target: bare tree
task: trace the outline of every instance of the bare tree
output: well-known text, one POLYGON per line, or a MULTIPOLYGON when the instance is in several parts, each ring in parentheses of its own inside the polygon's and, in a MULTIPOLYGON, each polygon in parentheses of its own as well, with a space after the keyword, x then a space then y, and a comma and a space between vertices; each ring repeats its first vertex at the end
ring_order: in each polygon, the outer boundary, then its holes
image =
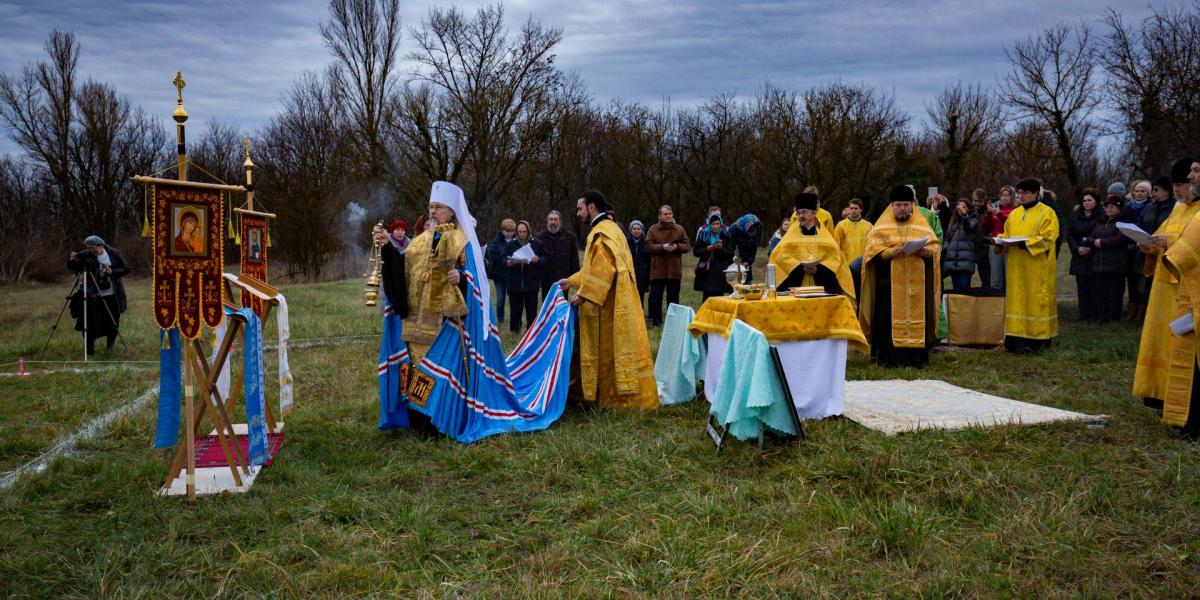
POLYGON ((54 191, 51 210, 64 235, 77 236, 80 231, 95 232, 112 239, 135 229, 140 214, 141 198, 130 179, 134 174, 150 172, 159 160, 165 159, 166 133, 161 127, 108 85, 92 81, 77 83, 76 71, 80 48, 72 33, 54 31, 44 45, 50 60, 25 66, 20 75, 0 74, 0 117, 9 127, 9 135, 26 154, 36 169, 43 171, 54 191))
POLYGON ((1104 100, 1100 93, 1100 83, 1095 77, 1096 53, 1091 41, 1090 29, 1085 25, 1074 26, 1058 24, 1016 44, 1012 50, 1004 50, 1012 68, 1002 85, 1005 100, 1015 111, 1018 117, 1035 122, 1052 135, 1056 147, 1058 167, 1068 180, 1073 198, 1077 198, 1082 190, 1078 142, 1089 138, 1099 130, 1092 116, 1104 100))
POLYGON ((330 0, 330 21, 320 26, 321 35, 337 61, 329 73, 331 84, 336 91, 338 99, 346 104, 346 115, 351 123, 357 157, 363 168, 363 176, 370 182, 385 175, 392 166, 384 141, 386 128, 391 119, 392 100, 397 82, 396 71, 401 32, 398 0, 330 0))
POLYGON ((944 178, 943 183, 947 191, 960 196, 966 193, 963 177, 970 161, 978 160, 979 151, 1003 126, 1003 117, 1000 103, 978 85, 972 87, 959 82, 945 88, 926 108, 932 132, 936 137, 944 178))
POLYGON ((286 199, 287 210, 278 210, 274 225, 275 249, 289 266, 289 274, 318 278, 330 259, 342 247, 343 227, 337 218, 345 209, 352 176, 351 128, 329 83, 329 79, 310 73, 299 79, 285 97, 283 111, 272 119, 261 135, 263 141, 255 169, 263 174, 255 182, 267 198, 286 199))
POLYGON ((1145 178, 1166 171, 1175 157, 1192 151, 1194 142, 1200 134, 1200 89, 1195 84, 1195 74, 1200 71, 1200 3, 1194 1, 1189 9, 1181 7, 1170 10, 1152 8, 1152 13, 1135 28, 1124 21, 1121 15, 1112 9, 1108 10, 1103 19, 1109 29, 1100 58, 1115 91, 1107 97, 1119 116, 1119 125, 1127 132, 1129 144, 1126 160, 1134 173, 1145 178))
POLYGON ((893 99, 865 86, 836 83, 807 91, 802 95, 801 151, 797 156, 797 172, 803 184, 818 186, 822 193, 823 205, 836 214, 851 197, 864 193, 879 194, 891 183, 895 173, 895 154, 897 146, 905 142, 904 131, 907 119, 896 107, 893 99))
MULTIPOLYGON (((554 64, 553 48, 563 39, 561 29, 547 28, 530 19, 515 37, 509 37, 502 6, 484 6, 471 19, 456 9, 432 9, 422 28, 411 32, 418 48, 409 56, 418 66, 416 82, 423 85, 406 95, 405 105, 416 105, 417 121, 399 129, 404 142, 437 150, 418 163, 427 165, 429 177, 438 176, 463 184, 473 201, 480 203, 482 221, 491 221, 495 207, 518 182, 525 166, 543 151, 553 134, 554 93, 563 78, 554 64)), ((414 111, 405 111, 412 118, 414 111)))

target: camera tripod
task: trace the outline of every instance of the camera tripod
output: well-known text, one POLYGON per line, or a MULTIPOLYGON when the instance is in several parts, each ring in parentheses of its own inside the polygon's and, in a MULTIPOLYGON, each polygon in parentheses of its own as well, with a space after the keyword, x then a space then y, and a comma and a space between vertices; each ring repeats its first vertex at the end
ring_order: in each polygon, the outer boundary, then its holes
MULTIPOLYGON (((83 350, 84 362, 88 361, 89 356, 87 351, 89 330, 89 303, 92 302, 88 294, 90 279, 91 289, 100 290, 99 286, 94 273, 86 269, 77 273, 75 279, 55 321, 52 326, 42 350, 38 355, 39 359, 44 355, 55 333, 63 315, 77 291, 82 290, 83 338, 84 346, 83 350)), ((117 321, 108 305, 101 299, 97 299, 110 320, 116 327, 116 334, 124 349, 128 351, 127 345, 117 326, 117 321)))

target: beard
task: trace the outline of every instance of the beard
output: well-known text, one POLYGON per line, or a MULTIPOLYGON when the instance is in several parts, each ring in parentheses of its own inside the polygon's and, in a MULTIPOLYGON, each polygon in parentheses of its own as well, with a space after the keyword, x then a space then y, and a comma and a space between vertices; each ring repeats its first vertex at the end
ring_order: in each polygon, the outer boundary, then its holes
POLYGON ((547 230, 553 234, 557 234, 561 229, 561 224, 547 225, 547 230))
POLYGON ((1191 197, 1193 200, 1200 196, 1200 184, 1194 183, 1189 185, 1189 190, 1191 197))
POLYGON ((895 220, 899 222, 905 222, 911 218, 911 213, 898 213, 894 215, 895 220))

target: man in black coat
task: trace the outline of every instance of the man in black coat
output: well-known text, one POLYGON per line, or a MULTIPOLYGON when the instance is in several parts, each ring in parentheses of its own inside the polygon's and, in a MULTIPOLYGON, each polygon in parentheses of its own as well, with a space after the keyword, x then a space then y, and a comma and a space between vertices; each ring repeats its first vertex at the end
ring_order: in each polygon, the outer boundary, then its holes
POLYGON ((578 242, 576 236, 562 227, 561 213, 555 209, 548 213, 546 229, 537 236, 546 255, 541 264, 541 285, 540 283, 543 301, 551 288, 555 283, 572 275, 579 271, 580 267, 578 242))
POLYGON ((85 239, 86 250, 69 254, 67 265, 68 270, 83 276, 79 288, 71 297, 71 314, 76 320, 75 329, 85 334, 86 351, 89 356, 94 355, 94 341, 100 337, 107 337, 106 349, 111 350, 119 332, 120 314, 128 308, 122 278, 130 272, 124 257, 115 248, 107 244, 98 236, 92 235, 85 239))

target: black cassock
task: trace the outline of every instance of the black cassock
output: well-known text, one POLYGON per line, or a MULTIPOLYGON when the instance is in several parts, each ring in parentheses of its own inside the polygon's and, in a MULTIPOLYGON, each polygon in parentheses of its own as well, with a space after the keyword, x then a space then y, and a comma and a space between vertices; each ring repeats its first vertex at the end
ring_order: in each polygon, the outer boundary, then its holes
MULTIPOLYGON (((875 258, 881 262, 875 269, 875 297, 871 320, 871 337, 870 342, 871 356, 874 361, 885 366, 908 366, 919 367, 927 365, 929 361, 929 347, 928 339, 924 348, 897 348, 892 343, 891 266, 890 262, 875 258)), ((933 301, 926 293, 926 303, 933 301)), ((928 269, 927 276, 932 276, 928 269)))

